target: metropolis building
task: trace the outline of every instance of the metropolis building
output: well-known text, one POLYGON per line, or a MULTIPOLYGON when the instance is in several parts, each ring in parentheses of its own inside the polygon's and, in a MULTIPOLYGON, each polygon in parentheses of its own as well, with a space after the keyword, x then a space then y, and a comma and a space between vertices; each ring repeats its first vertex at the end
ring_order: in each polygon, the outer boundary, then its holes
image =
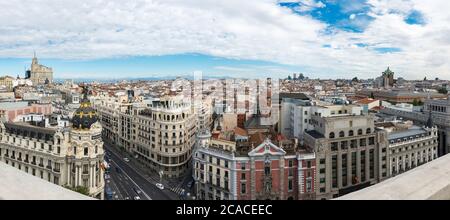
POLYGON ((100 199, 104 199, 103 154, 104 156, 103 143, 101 136, 102 127, 97 121, 97 116, 85 94, 80 107, 76 112, 72 120, 72 124, 70 127, 67 119, 61 119, 61 117, 52 117, 41 115, 41 117, 34 117, 33 120, 25 120, 26 117, 22 117, 23 120, 16 120, 13 122, 0 122, 0 161, 29 174, 48 181, 52 183, 70 188, 84 187, 88 191, 90 196, 100 199))
POLYGON ((111 97, 107 96, 97 97, 95 101, 95 108, 99 111, 100 120, 104 128, 103 137, 108 143, 134 154, 136 159, 150 168, 158 172, 162 171, 164 176, 171 178, 175 178, 181 176, 189 169, 193 149, 195 142, 195 137, 197 122, 197 117, 192 106, 190 101, 183 98, 183 96, 175 94, 170 94, 161 97, 143 101, 139 100, 132 101, 129 97, 111 97))

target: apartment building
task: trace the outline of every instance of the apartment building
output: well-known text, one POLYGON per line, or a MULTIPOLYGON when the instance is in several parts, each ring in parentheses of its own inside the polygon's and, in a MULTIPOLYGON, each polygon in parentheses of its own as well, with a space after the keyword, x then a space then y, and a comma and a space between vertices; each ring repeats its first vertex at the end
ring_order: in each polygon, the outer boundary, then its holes
MULTIPOLYGON (((192 107, 190 100, 175 94, 171 94, 159 98, 155 98, 144 100, 130 100, 128 96, 119 96, 115 97, 105 96, 97 97, 94 102, 100 116, 100 121, 104 127, 103 137, 108 142, 118 147, 122 147, 129 152, 134 154, 139 161, 156 171, 163 171, 165 177, 178 177, 185 173, 189 166, 195 139, 196 126, 198 121, 192 107)), ((208 126, 208 122, 204 122, 204 126, 208 126)))
POLYGON ((316 161, 317 167, 316 182, 318 190, 316 194, 316 199, 328 199, 335 198, 371 185, 383 180, 389 177, 388 172, 387 135, 385 131, 375 129, 374 120, 374 116, 362 114, 362 108, 358 106, 348 105, 324 106, 316 108, 312 113, 311 122, 315 129, 305 132, 305 146, 313 150, 316 154, 316 161))
POLYGON ((415 125, 410 121, 406 122, 396 121, 390 122, 378 123, 376 126, 388 132, 388 139, 389 143, 388 152, 388 166, 389 170, 388 172, 391 177, 408 171, 438 158, 438 129, 431 124, 429 125, 420 127, 415 125))

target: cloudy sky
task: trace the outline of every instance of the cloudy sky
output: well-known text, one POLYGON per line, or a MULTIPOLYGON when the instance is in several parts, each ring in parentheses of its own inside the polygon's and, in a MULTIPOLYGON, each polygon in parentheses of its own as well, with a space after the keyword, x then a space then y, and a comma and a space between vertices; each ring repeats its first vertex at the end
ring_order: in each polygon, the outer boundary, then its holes
POLYGON ((7 74, 13 75, 22 74, 35 51, 43 64, 53 67, 57 78, 145 76, 180 75, 200 70, 209 75, 251 77, 265 76, 284 77, 291 72, 302 72, 313 78, 349 78, 356 76, 363 78, 374 78, 389 66, 400 76, 411 79, 436 78, 450 79, 450 0, 245 0, 126 0, 14 0, 0 2, 0 75, 7 74))

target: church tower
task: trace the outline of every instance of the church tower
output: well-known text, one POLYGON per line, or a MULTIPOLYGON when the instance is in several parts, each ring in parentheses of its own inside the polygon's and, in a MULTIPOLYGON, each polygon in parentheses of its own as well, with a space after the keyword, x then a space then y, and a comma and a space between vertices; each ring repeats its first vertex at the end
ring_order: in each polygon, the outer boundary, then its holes
POLYGON ((39 85, 51 83, 53 82, 53 72, 52 68, 47 67, 38 63, 38 60, 36 56, 36 53, 34 53, 34 56, 32 60, 31 67, 29 71, 29 77, 33 84, 34 85, 39 85))

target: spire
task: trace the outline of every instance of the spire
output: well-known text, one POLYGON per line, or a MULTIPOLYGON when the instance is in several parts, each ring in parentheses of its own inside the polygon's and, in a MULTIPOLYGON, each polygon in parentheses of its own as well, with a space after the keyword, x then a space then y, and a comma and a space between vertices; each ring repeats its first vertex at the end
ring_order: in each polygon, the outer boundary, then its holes
POLYGON ((36 53, 34 50, 34 55, 32 61, 32 65, 35 64, 33 65, 37 64, 37 58, 36 53))

